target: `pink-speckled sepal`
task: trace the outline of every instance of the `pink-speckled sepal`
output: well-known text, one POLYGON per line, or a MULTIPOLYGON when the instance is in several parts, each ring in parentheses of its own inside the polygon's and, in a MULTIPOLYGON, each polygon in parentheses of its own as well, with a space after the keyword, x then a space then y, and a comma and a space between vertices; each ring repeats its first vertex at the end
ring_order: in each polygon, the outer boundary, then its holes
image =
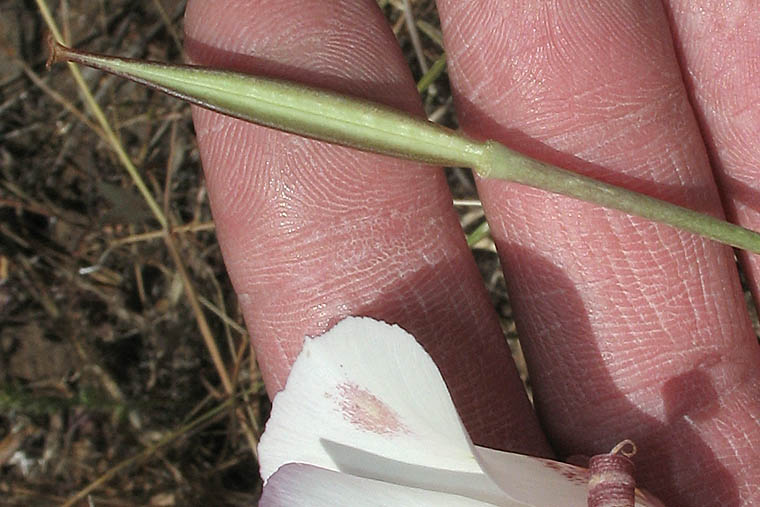
POLYGON ((635 444, 629 440, 625 440, 616 445, 610 453, 593 456, 589 462, 588 507, 632 507, 636 505, 657 507, 663 504, 650 494, 636 488, 635 471, 635 466, 631 458, 636 454, 635 444))
POLYGON ((590 473, 588 496, 588 507, 635 507, 635 467, 631 459, 622 454, 614 454, 610 453, 593 456, 590 461, 590 473))

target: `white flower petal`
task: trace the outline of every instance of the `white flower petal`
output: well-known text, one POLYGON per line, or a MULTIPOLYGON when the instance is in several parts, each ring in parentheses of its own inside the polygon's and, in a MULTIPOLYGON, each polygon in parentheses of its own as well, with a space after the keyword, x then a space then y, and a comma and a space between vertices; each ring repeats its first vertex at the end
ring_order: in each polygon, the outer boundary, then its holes
POLYGON ((281 466, 287 463, 305 463, 328 469, 413 487, 456 493, 498 504, 504 502, 504 494, 482 471, 440 373, 430 357, 410 334, 398 327, 367 318, 352 317, 342 321, 323 336, 305 341, 303 350, 294 364, 285 389, 275 397, 271 416, 259 446, 261 473, 265 481, 281 466))
POLYGON ((304 464, 289 464, 282 467, 269 478, 258 507, 388 507, 486 507, 494 505, 460 496, 402 486, 353 476, 304 464))
MULTIPOLYGON (((588 469, 557 461, 506 452, 475 446, 475 453, 485 473, 512 498, 521 504, 538 507, 552 507, 557 505, 582 507, 588 505, 588 492, 590 473, 588 469)), ((656 497, 642 490, 636 489, 635 496, 635 507, 665 507, 656 497)))
MULTIPOLYGON (((323 336, 307 340, 293 367, 285 389, 275 397, 271 416, 259 446, 259 457, 266 490, 261 505, 314 506, 350 505, 354 506, 395 505, 480 505, 553 507, 558 505, 583 507, 587 504, 588 473, 585 469, 558 462, 473 446, 461 423, 442 377, 432 360, 412 336, 400 328, 367 318, 351 317, 341 322, 323 336)), ((656 506, 661 505, 638 491, 636 506, 656 506)))
POLYGON ((587 469, 560 462, 475 446, 476 454, 485 473, 514 500, 533 506, 587 506, 587 489, 589 474, 587 469))

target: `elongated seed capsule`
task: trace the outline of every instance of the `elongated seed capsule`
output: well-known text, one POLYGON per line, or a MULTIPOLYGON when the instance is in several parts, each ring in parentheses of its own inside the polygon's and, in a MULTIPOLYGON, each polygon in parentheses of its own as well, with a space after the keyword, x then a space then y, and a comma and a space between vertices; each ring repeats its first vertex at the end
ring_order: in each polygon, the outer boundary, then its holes
POLYGON ((380 104, 287 81, 197 66, 169 64, 101 55, 65 47, 50 39, 50 55, 48 65, 62 60, 75 62, 124 77, 213 111, 258 124, 316 139, 372 152, 439 165, 473 166, 482 155, 484 144, 450 129, 380 104))
POLYGON ((265 126, 366 151, 434 164, 471 167, 481 176, 511 181, 582 200, 676 227, 734 247, 760 254, 760 234, 717 218, 565 170, 523 155, 495 141, 477 141, 461 133, 380 104, 291 82, 195 66, 149 62, 95 54, 68 48, 57 43, 50 37, 50 63, 63 60, 71 61, 100 69, 127 78, 214 111, 265 126))

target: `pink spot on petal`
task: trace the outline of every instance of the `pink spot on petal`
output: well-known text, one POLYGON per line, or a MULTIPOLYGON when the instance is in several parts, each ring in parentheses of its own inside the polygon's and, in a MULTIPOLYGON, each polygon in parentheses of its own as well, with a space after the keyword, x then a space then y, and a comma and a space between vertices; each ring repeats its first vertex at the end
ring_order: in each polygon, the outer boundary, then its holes
POLYGON ((344 418, 354 426, 360 429, 382 435, 391 435, 397 433, 409 433, 408 429, 402 422, 394 410, 373 394, 353 383, 347 382, 337 386, 337 390, 340 396, 338 407, 344 418))
POLYGON ((553 470, 572 482, 578 484, 587 484, 589 477, 589 472, 587 469, 547 459, 537 458, 542 462, 544 466, 553 470))

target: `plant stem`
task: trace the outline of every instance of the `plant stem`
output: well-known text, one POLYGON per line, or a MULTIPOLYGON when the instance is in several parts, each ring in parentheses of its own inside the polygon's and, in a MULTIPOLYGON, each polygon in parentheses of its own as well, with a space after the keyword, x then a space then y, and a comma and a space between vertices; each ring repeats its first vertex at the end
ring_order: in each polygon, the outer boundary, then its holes
POLYGON ((606 208, 614 209, 691 232, 719 242, 756 253, 760 253, 760 234, 718 218, 617 186, 574 173, 523 155, 495 141, 487 141, 481 163, 474 168, 480 176, 508 180, 596 204, 606 208))
POLYGON ((489 236, 490 230, 489 224, 485 219, 481 224, 466 237, 468 247, 472 248, 479 242, 485 238, 489 236))
POLYGON ((80 63, 127 78, 214 111, 262 125, 320 140, 368 151, 431 164, 472 167, 481 177, 503 179, 586 201, 682 229, 751 252, 760 253, 760 234, 711 216, 565 170, 518 153, 493 140, 480 142, 463 134, 380 104, 290 82, 201 67, 150 62, 100 55, 64 47, 51 39, 51 62, 62 60, 80 63))
POLYGON ((447 56, 444 52, 433 64, 430 68, 421 78, 417 84, 417 89, 420 94, 427 89, 443 72, 446 67, 447 56))

